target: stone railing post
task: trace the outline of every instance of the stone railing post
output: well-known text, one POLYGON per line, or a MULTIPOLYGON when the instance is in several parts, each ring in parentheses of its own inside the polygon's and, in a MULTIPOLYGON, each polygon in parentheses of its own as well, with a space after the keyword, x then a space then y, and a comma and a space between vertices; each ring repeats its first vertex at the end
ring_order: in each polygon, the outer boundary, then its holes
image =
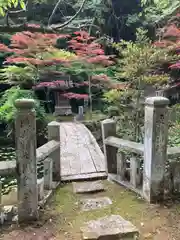
POLYGON ((165 170, 165 166, 167 159, 167 152, 168 130, 168 108, 169 100, 166 98, 158 96, 160 97, 155 97, 147 98, 145 102, 145 127, 144 150, 144 159, 143 192, 144 196, 149 202, 154 203, 152 202, 162 201, 164 197, 164 184, 165 170))
POLYGON ((34 107, 35 105, 34 100, 28 99, 20 99, 15 101, 15 106, 17 110, 15 124, 15 134, 16 146, 17 168, 18 194, 18 218, 19 222, 24 222, 36 220, 38 219, 38 199, 37 178, 37 174, 36 151, 36 115, 34 107))
POLYGON ((52 189, 53 183, 52 178, 52 174, 53 162, 51 158, 46 158, 44 161, 44 187, 47 191, 48 190, 52 189))
POLYGON ((105 139, 110 136, 116 136, 116 122, 114 120, 110 119, 106 119, 101 122, 102 134, 103 146, 105 159, 106 161, 108 173, 113 173, 117 174, 117 148, 110 146, 106 145, 104 142, 105 139))
MULTIPOLYGON (((60 177, 61 173, 60 168, 61 168, 60 163, 60 143, 59 144, 59 148, 51 154, 50 158, 52 158, 53 162, 53 180, 56 181, 60 181, 60 177)), ((60 127, 60 123, 55 121, 53 121, 48 124, 48 141, 54 140, 60 142, 60 127)))
POLYGON ((59 141, 60 141, 60 123, 55 121, 53 121, 49 123, 48 126, 48 141, 54 140, 59 141))

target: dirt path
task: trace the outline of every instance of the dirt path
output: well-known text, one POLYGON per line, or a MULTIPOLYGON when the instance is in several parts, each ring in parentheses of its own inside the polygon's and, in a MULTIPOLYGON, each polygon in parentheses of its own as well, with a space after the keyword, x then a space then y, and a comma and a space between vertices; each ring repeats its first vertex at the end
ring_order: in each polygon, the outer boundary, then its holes
POLYGON ((157 240, 180 240, 180 204, 176 204, 168 208, 164 206, 150 205, 132 193, 115 184, 105 181, 106 191, 95 195, 96 196, 108 196, 113 202, 113 204, 104 209, 89 211, 91 212, 81 212, 78 204, 80 196, 77 196, 72 193, 72 185, 70 184, 59 189, 54 196, 42 215, 41 221, 30 227, 22 227, 12 226, 5 231, 1 232, 0 240, 80 240, 81 238, 80 228, 84 222, 101 217, 106 215, 117 214, 132 222, 140 231, 141 236, 140 239, 157 240))

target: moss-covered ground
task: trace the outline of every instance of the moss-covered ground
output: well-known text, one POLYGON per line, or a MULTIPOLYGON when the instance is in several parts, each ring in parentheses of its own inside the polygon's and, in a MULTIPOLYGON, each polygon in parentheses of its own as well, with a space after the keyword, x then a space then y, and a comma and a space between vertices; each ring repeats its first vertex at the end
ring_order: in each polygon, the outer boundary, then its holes
POLYGON ((122 187, 114 183, 103 181, 107 191, 93 195, 91 193, 90 197, 107 196, 112 200, 113 204, 105 208, 98 210, 92 210, 87 212, 83 212, 80 210, 79 201, 82 197, 88 197, 88 195, 75 195, 72 190, 72 184, 65 185, 58 189, 42 213, 41 220, 37 223, 28 228, 24 226, 16 227, 18 226, 13 226, 5 231, 0 239, 7 240, 14 240, 18 239, 35 240, 80 240, 81 236, 80 227, 86 222, 92 219, 96 219, 103 216, 114 214, 118 214, 130 221, 140 230, 141 238, 139 239, 166 240, 180 240, 180 205, 177 203, 171 206, 171 207, 155 205, 150 205, 136 195, 122 187))

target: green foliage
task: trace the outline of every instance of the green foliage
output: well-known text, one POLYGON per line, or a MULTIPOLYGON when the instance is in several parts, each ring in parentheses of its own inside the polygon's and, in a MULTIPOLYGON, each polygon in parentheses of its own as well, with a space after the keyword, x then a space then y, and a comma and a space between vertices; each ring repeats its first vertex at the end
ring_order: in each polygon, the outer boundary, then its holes
POLYGON ((148 23, 152 23, 153 24, 156 22, 158 22, 174 13, 180 6, 180 1, 178 0, 141 0, 141 2, 143 9, 143 14, 148 23))
POLYGON ((176 146, 180 146, 180 123, 176 123, 169 129, 168 142, 169 146, 173 147, 176 146))
POLYGON ((9 44, 10 46, 11 40, 11 35, 7 33, 2 33, 4 34, 0 34, 0 42, 8 46, 9 44))
POLYGON ((42 59, 48 59, 46 60, 54 58, 60 59, 71 60, 77 57, 76 56, 75 54, 68 51, 66 51, 62 49, 58 49, 54 48, 55 49, 50 50, 52 51, 46 52, 40 55, 44 58, 42 59))
MULTIPOLYGON (((119 52, 121 57, 119 61, 119 66, 117 75, 121 78, 128 80, 132 84, 137 86, 139 90, 143 82, 149 82, 147 76, 152 72, 156 70, 158 66, 163 64, 174 59, 174 56, 170 54, 168 49, 157 48, 157 47, 153 45, 146 35, 146 31, 139 29, 137 33, 137 38, 136 42, 130 42, 132 41, 127 42, 122 40, 120 43, 114 45, 119 52)), ((167 74, 162 78, 160 78, 155 74, 156 77, 153 78, 153 83, 161 84, 169 79, 167 74)))
POLYGON ((145 83, 154 85, 158 83, 164 84, 168 83, 168 82, 170 78, 168 74, 164 74, 160 75, 156 74, 158 75, 154 74, 149 74, 148 76, 145 76, 144 75, 143 80, 145 83))
POLYGON ((180 104, 175 104, 177 105, 172 106, 170 110, 169 118, 170 128, 169 126, 168 138, 168 142, 169 146, 173 147, 176 146, 180 146, 180 104))
POLYGON ((13 123, 15 118, 15 114, 16 110, 14 106, 14 102, 18 99, 24 98, 35 99, 35 104, 36 114, 37 120, 41 122, 41 123, 45 123, 46 121, 46 117, 45 113, 44 108, 40 106, 40 102, 36 98, 33 91, 20 89, 20 87, 13 87, 8 90, 5 91, 2 96, 0 100, 0 120, 1 122, 9 124, 9 125, 13 123))
POLYGON ((151 84, 156 85, 157 88, 169 81, 170 77, 169 75, 164 73, 161 69, 162 65, 174 59, 174 55, 170 53, 168 49, 164 49, 158 48, 151 43, 147 36, 147 31, 138 28, 137 33, 137 40, 134 42, 130 41, 128 42, 123 40, 119 43, 113 45, 119 52, 119 56, 118 63, 116 66, 117 70, 116 76, 122 81, 126 81, 124 85, 120 83, 122 85, 120 89, 110 91, 104 95, 105 101, 109 103, 110 107, 109 111, 112 113, 117 113, 117 109, 119 110, 118 114, 119 124, 119 131, 120 135, 125 134, 128 139, 138 141, 143 141, 142 132, 143 123, 144 107, 142 103, 144 102, 144 91, 147 84, 151 84), (116 111, 111 107, 116 107, 116 111))
POLYGON ((17 8, 18 6, 22 8, 20 9, 25 9, 25 4, 24 0, 0 0, 0 15, 4 16, 6 12, 9 8, 13 8, 11 7, 17 8))
POLYGON ((1 69, 0 70, 0 75, 1 79, 0 81, 11 83, 17 83, 21 85, 23 83, 28 83, 35 84, 37 80, 37 75, 38 73, 36 68, 32 65, 28 64, 27 66, 22 67, 14 65, 10 65, 1 69))
MULTIPOLYGON (((136 13, 130 14, 128 15, 128 19, 126 25, 128 26, 138 24, 141 26, 148 28, 151 32, 151 30, 155 30, 156 31, 157 24, 161 24, 161 26, 165 24, 171 16, 176 14, 176 13, 180 7, 180 1, 178 0, 141 0, 141 5, 142 9, 140 13, 136 13)), ((152 31, 151 33, 151 37, 153 38, 155 37, 152 31)))

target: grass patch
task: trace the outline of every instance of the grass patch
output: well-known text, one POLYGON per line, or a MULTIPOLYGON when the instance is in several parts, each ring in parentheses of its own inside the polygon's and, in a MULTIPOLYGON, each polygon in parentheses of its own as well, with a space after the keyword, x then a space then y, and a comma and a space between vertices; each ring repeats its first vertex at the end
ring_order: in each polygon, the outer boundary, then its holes
MULTIPOLYGON (((77 240, 81 239, 80 229, 83 224, 88 221, 97 219, 101 217, 114 214, 119 215, 130 221, 140 230, 141 234, 141 239, 155 239, 156 234, 159 234, 162 224, 166 224, 167 220, 168 213, 168 209, 158 206, 151 206, 143 200, 136 195, 122 187, 114 183, 104 181, 104 183, 107 191, 96 194, 89 194, 83 195, 73 194, 72 188, 72 184, 65 185, 63 188, 58 189, 52 200, 50 209, 51 213, 53 212, 56 217, 56 221, 55 226, 58 232, 58 236, 57 239, 72 239, 77 240), (112 200, 113 204, 101 209, 88 211, 84 212, 80 211, 79 200, 85 197, 99 197, 102 196, 107 196, 112 200)), ((177 213, 177 209, 175 212, 172 208, 171 210, 171 214, 177 213)), ((159 237, 158 240, 162 240, 159 237)))
POLYGON ((34 223, 34 225, 23 228, 8 229, 5 235, 0 239, 5 240, 34 239, 40 239, 45 240, 49 239, 62 240, 81 240, 81 234, 80 229, 84 223, 90 220, 94 220, 104 216, 113 214, 120 215, 134 224, 140 230, 140 240, 179 240, 180 232, 180 204, 177 203, 170 207, 155 205, 150 205, 136 195, 122 187, 114 183, 103 181, 107 191, 96 194, 82 195, 74 194, 72 190, 72 184, 65 185, 58 189, 47 206, 42 212, 42 215, 40 221, 34 223), (113 204, 101 209, 82 212, 79 205, 80 199, 88 197, 90 198, 95 197, 101 197, 103 196, 109 197, 112 200, 113 204))

